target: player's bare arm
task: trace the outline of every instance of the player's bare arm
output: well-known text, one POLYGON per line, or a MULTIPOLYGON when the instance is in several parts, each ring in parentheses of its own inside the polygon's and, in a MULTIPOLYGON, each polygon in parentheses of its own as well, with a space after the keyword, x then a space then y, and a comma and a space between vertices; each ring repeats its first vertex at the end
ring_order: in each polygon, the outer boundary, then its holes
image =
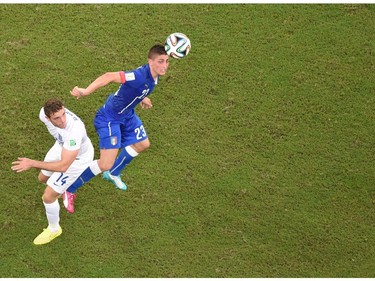
POLYGON ((100 76, 94 81, 86 88, 80 88, 76 86, 70 93, 78 99, 81 97, 89 95, 98 89, 107 85, 110 83, 123 83, 121 75, 122 72, 108 72, 100 76))
POLYGON ((18 160, 11 163, 14 165, 10 168, 14 171, 18 172, 22 172, 28 170, 32 168, 42 169, 50 171, 61 172, 65 172, 70 166, 76 158, 79 152, 79 150, 70 151, 63 148, 61 156, 61 160, 53 162, 47 162, 35 160, 27 158, 18 158, 18 160))

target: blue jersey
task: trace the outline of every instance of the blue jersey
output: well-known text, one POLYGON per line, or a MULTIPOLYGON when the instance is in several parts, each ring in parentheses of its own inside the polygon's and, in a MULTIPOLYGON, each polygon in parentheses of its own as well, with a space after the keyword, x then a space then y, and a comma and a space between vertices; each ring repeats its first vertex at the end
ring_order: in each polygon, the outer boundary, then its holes
POLYGON ((110 95, 107 99, 101 111, 106 115, 118 120, 133 113, 133 110, 137 104, 139 104, 146 96, 150 95, 158 81, 158 77, 155 81, 151 74, 150 68, 148 64, 146 64, 134 70, 121 72, 122 83, 116 93, 110 95))

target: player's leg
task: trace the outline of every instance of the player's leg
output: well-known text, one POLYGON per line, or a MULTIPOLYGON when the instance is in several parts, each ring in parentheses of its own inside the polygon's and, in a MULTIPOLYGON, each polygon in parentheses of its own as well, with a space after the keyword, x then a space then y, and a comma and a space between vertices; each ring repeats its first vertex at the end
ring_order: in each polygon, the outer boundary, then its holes
POLYGON ((52 173, 47 182, 47 186, 43 195, 43 203, 45 207, 48 223, 48 227, 34 240, 34 244, 44 244, 48 243, 61 234, 62 230, 59 224, 60 218, 59 214, 60 212, 60 206, 58 202, 58 197, 65 192, 67 188, 75 182, 87 165, 93 159, 94 155, 94 150, 92 146, 90 150, 89 148, 86 154, 81 156, 80 159, 73 162, 65 173, 58 172, 52 173))
POLYGON ((121 151, 114 164, 109 171, 111 175, 116 176, 120 176, 122 170, 137 156, 142 152, 146 150, 150 146, 150 142, 148 138, 145 139, 135 144, 125 146, 121 151))
POLYGON ((71 164, 67 171, 63 173, 59 172, 54 172, 49 178, 47 182, 47 186, 43 195, 43 202, 45 207, 48 223, 48 227, 34 240, 34 244, 44 244, 48 243, 61 234, 62 230, 59 224, 60 218, 59 214, 60 212, 60 206, 58 202, 58 197, 65 192, 67 188, 73 184, 81 174, 83 170, 87 167, 88 163, 93 160, 94 154, 94 149, 91 145, 91 149, 88 149, 87 153, 71 164))
POLYGON ((42 197, 48 223, 48 227, 39 235, 34 239, 34 244, 40 245, 45 244, 50 242, 61 234, 62 230, 59 223, 60 221, 60 206, 58 202, 58 198, 76 179, 80 175, 81 170, 77 169, 81 166, 77 165, 77 160, 72 163, 72 164, 69 168, 65 173, 57 172, 52 173, 47 182, 47 186, 42 197))
POLYGON ((103 178, 110 181, 115 184, 117 188, 124 190, 127 188, 120 178, 121 171, 140 153, 149 148, 150 144, 146 131, 139 117, 134 113, 132 117, 122 124, 121 128, 121 145, 123 148, 117 158, 114 164, 109 171, 103 173, 103 178))
POLYGON ((40 234, 34 239, 33 244, 40 245, 45 244, 51 242, 55 238, 62 234, 62 230, 59 224, 60 219, 59 214, 60 210, 60 206, 58 202, 58 198, 60 194, 54 190, 48 185, 45 190, 42 198, 46 213, 48 223, 48 227, 40 234))
MULTIPOLYGON (((109 168, 105 172, 103 172, 103 177, 104 179, 109 181, 115 185, 118 189, 122 190, 126 190, 127 188, 126 184, 122 181, 120 176, 118 175, 112 175, 109 168)), ((117 158, 114 159, 116 160, 114 163, 111 167, 125 166, 127 163, 131 161, 130 158, 131 157, 131 159, 137 155, 133 154, 134 155, 129 157, 129 156, 124 155, 124 149, 123 149, 120 154, 117 158), (126 162, 124 161, 127 160, 126 162)))
POLYGON ((98 161, 98 165, 100 169, 100 170, 105 171, 109 170, 114 164, 119 150, 120 149, 117 148, 113 149, 100 149, 100 158, 98 161))
POLYGON ((67 192, 71 193, 75 193, 77 189, 103 171, 108 170, 114 164, 118 151, 118 149, 101 149, 100 152, 100 158, 99 160, 95 160, 88 165, 88 166, 82 173, 78 178, 67 190, 67 192))
POLYGON ((57 232, 59 228, 59 223, 60 219, 59 214, 60 208, 58 202, 58 197, 61 195, 49 186, 47 186, 44 192, 43 197, 43 202, 46 208, 46 212, 47 218, 49 224, 49 228, 54 232, 57 232))

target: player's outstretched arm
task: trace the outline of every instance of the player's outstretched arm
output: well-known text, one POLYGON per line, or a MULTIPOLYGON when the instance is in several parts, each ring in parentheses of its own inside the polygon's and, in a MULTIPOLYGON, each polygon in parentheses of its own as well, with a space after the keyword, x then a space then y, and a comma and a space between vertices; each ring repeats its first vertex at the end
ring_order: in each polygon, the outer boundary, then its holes
POLYGON ((11 170, 18 172, 22 172, 28 170, 32 168, 42 169, 50 171, 60 172, 64 172, 68 169, 75 159, 78 154, 79 150, 70 151, 63 148, 61 156, 61 160, 53 162, 47 162, 35 160, 27 158, 20 158, 16 161, 12 162, 11 170))
POLYGON ((89 95, 98 89, 107 85, 112 82, 117 83, 124 83, 123 78, 124 80, 122 73, 124 72, 108 72, 100 76, 94 81, 86 88, 84 88, 74 87, 71 93, 74 96, 78 99, 81 97, 89 95))

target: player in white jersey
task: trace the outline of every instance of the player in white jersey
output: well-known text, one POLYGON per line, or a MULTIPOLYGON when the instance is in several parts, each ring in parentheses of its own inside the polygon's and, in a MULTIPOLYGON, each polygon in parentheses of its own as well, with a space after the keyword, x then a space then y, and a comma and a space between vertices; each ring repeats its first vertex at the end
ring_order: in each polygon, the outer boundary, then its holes
POLYGON ((49 132, 54 137, 56 141, 46 155, 44 161, 40 161, 27 158, 20 158, 12 163, 12 170, 22 172, 34 168, 41 169, 38 177, 39 181, 47 184, 42 198, 45 207, 48 223, 48 227, 38 236, 34 240, 34 244, 40 245, 48 243, 61 234, 62 230, 59 223, 60 219, 60 206, 58 202, 58 197, 65 192, 67 188, 71 185, 88 166, 89 163, 93 161, 94 155, 94 150, 91 141, 87 135, 84 123, 73 113, 66 108, 60 100, 56 99, 51 99, 46 102, 39 115, 40 120, 46 125, 49 132))

